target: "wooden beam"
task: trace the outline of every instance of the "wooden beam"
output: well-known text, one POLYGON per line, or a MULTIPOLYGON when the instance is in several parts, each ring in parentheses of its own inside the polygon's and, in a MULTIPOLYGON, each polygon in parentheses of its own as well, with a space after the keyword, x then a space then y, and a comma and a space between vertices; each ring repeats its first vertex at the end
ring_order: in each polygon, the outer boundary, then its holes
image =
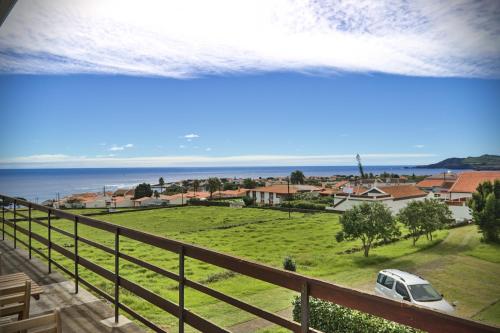
POLYGON ((0 28, 16 3, 18 1, 16 0, 0 0, 0 28))

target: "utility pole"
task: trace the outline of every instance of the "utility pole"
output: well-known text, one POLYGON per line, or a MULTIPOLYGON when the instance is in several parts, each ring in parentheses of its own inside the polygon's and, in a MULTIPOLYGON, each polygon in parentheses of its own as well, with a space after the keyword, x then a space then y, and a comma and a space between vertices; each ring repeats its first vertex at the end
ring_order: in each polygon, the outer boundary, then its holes
POLYGON ((288 195, 287 193, 287 198, 289 202, 288 203, 288 211, 289 219, 291 219, 291 212, 290 195, 290 177, 287 177, 287 189, 288 195))

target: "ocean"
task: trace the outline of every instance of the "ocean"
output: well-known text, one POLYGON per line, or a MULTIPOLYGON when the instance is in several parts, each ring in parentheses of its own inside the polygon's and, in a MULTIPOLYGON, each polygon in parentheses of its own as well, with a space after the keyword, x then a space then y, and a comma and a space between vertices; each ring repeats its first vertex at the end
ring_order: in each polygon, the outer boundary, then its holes
MULTIPOLYGON (((289 175, 293 171, 299 169, 307 176, 355 175, 359 173, 357 166, 280 166, 278 167, 181 167, 159 168, 82 168, 60 169, 0 169, 0 194, 22 197, 35 202, 41 202, 48 199, 55 199, 59 193, 61 197, 73 193, 102 191, 104 186, 108 190, 114 190, 118 188, 131 187, 142 182, 157 183, 159 177, 163 177, 167 183, 185 179, 204 179, 210 177, 223 177, 227 178, 240 177, 248 177, 252 178, 289 175)), ((399 174, 431 175, 448 171, 447 169, 423 169, 405 166, 364 166, 365 173, 380 174, 384 172, 399 174)))

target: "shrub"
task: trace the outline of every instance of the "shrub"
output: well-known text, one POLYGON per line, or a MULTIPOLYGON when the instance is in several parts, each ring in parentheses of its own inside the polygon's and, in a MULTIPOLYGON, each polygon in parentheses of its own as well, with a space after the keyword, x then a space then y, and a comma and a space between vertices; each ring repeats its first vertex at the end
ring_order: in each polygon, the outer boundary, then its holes
POLYGON ((287 202, 283 202, 282 207, 298 208, 302 209, 323 210, 326 208, 326 205, 321 203, 317 203, 305 201, 285 201, 287 202))
POLYGON ((284 258, 283 263, 283 267, 285 270, 292 271, 296 272, 296 264, 292 257, 288 256, 284 258))
POLYGON ((244 203, 245 203, 245 206, 250 206, 254 204, 254 200, 250 196, 246 196, 242 198, 244 203))
MULTIPOLYGON (((332 303, 315 299, 311 297, 309 305, 310 326, 325 333, 350 333, 354 332, 373 333, 415 333, 421 331, 368 314, 332 303)), ((293 308, 293 320, 300 322, 301 318, 301 300, 298 295, 292 302, 293 308)))

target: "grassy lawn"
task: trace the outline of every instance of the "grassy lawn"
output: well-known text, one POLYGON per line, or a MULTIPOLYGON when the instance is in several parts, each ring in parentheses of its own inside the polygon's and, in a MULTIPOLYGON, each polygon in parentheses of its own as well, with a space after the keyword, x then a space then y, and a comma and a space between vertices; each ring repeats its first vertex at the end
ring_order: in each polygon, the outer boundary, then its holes
MULTIPOLYGON (((428 279, 450 301, 458 301, 457 314, 500 324, 500 306, 493 304, 500 299, 500 247, 481 243, 475 225, 436 233, 433 243, 421 238, 414 248, 408 240, 372 249, 369 258, 364 258, 360 252, 349 254, 338 254, 347 249, 359 246, 358 242, 337 243, 334 236, 340 229, 337 215, 328 213, 316 214, 292 213, 292 219, 288 219, 288 212, 270 210, 193 206, 98 216, 97 218, 159 235, 181 240, 281 268, 283 258, 289 254, 296 260, 298 272, 371 292, 377 271, 384 268, 397 268, 417 273, 428 279)), ((221 269, 189 258, 186 262, 186 274, 188 278, 208 284, 213 288, 273 312, 290 307, 294 293, 238 274, 231 274, 221 269)), ((204 295, 186 288, 186 307, 218 324, 228 327, 254 317, 204 295)), ((175 282, 122 260, 120 270, 127 278, 177 303, 177 292, 175 282)), ((168 252, 127 239, 121 239, 121 251, 174 272, 178 270, 178 257, 168 252)), ((121 298, 124 303, 167 329, 175 331, 177 319, 123 290, 121 298)), ((80 255, 112 271, 114 258, 110 255, 80 243, 80 255)), ((114 235, 81 226, 80 235, 111 247, 114 243, 114 235)), ((79 273, 89 281, 112 294, 112 284, 82 268, 79 273)), ((73 240, 53 232, 52 240, 72 251, 73 240)), ((54 225, 71 232, 74 226, 69 221, 54 221, 54 225)), ((72 271, 73 265, 61 256, 53 254, 54 258, 72 271)), ((35 224, 32 230, 45 236, 47 231, 35 224)), ((261 331, 277 332, 273 327, 261 331)), ((35 244, 41 249, 45 250, 41 244, 35 244)))

